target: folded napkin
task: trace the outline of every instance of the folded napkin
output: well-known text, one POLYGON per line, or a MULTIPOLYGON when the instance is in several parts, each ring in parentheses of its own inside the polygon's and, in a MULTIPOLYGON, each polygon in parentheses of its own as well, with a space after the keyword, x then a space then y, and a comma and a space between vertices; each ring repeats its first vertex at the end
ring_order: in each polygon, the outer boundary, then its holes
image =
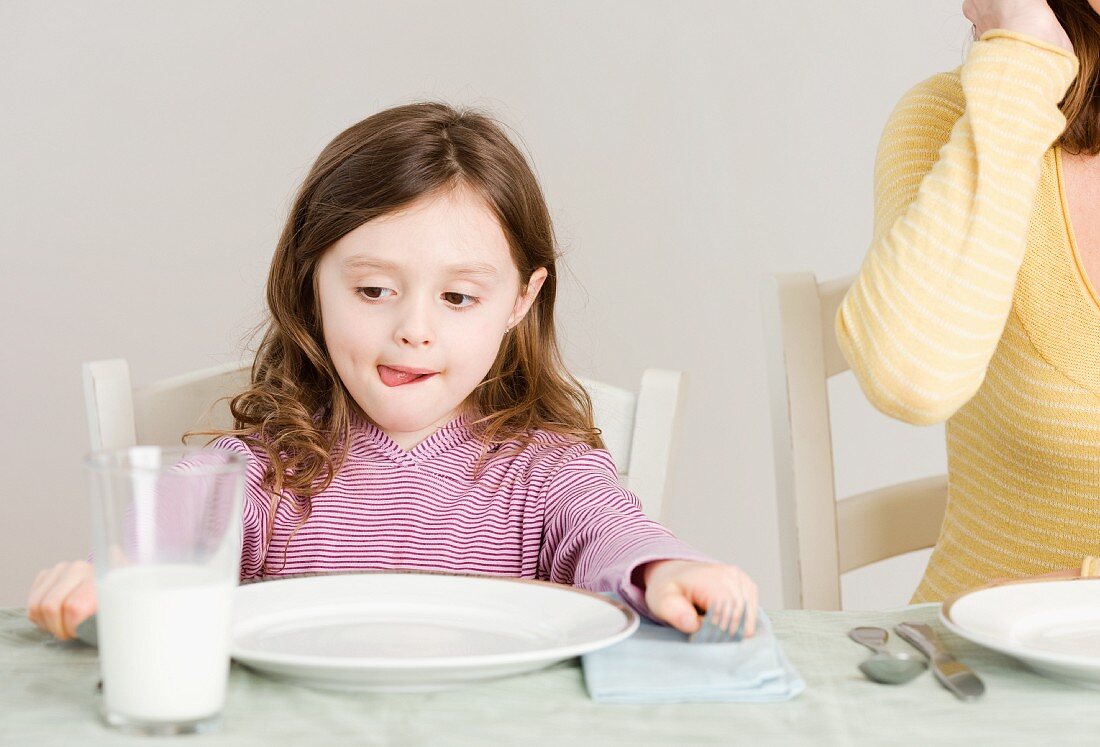
POLYGON ((674 629, 643 619, 637 632, 630 638, 616 645, 587 654, 582 657, 585 682, 591 698, 598 702, 617 703, 711 702, 778 702, 793 698, 805 690, 805 683, 786 657, 773 633, 769 618, 760 610, 755 635, 737 643, 689 644, 686 635, 674 629))

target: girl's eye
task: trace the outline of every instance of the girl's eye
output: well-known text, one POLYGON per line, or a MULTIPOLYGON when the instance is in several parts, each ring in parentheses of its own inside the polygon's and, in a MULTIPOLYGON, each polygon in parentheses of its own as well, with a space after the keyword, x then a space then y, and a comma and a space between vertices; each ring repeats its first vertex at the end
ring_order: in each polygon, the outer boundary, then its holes
POLYGON ((441 296, 445 302, 457 308, 467 308, 477 303, 478 299, 473 296, 465 294, 453 292, 445 292, 441 296))
POLYGON ((360 287, 356 291, 364 297, 370 300, 380 300, 394 294, 394 290, 381 287, 360 287))

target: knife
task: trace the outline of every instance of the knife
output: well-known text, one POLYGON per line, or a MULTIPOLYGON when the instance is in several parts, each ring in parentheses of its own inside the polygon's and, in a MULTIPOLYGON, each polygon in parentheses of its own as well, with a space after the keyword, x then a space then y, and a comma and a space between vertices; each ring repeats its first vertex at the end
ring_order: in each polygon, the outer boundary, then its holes
POLYGON ((930 626, 916 623, 903 623, 894 627, 896 633, 927 656, 932 666, 934 675, 941 684, 961 700, 968 701, 975 700, 985 692, 984 684, 970 668, 951 655, 939 640, 930 626))

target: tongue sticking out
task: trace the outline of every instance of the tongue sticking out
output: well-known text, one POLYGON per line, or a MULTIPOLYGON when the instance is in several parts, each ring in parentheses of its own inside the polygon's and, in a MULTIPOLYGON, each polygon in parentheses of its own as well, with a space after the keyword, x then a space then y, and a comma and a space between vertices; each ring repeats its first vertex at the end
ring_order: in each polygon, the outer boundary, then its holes
POLYGON ((377 368, 380 378, 385 385, 390 387, 394 387, 426 379, 434 375, 434 373, 429 373, 423 374, 391 368, 380 364, 377 368))

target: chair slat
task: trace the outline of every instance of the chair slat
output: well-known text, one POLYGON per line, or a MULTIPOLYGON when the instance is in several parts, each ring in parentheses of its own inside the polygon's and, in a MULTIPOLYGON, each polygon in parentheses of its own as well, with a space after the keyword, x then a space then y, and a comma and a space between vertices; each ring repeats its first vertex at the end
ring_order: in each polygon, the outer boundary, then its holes
POLYGON ((848 572, 897 555, 934 546, 939 536, 947 499, 947 475, 937 476, 893 485, 840 500, 837 505, 838 534, 840 543, 840 573, 848 572))

